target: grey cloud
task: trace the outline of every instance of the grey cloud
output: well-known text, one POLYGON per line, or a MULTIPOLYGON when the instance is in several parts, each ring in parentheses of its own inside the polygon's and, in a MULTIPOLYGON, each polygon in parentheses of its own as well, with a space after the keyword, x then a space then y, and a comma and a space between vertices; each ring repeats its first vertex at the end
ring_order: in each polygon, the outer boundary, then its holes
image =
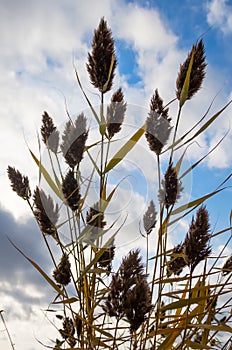
MULTIPOLYGON (((10 213, 0 209, 0 237, 1 241, 0 250, 0 295, 2 296, 1 300, 4 300, 4 295, 19 303, 24 311, 27 315, 31 314, 33 305, 40 305, 41 303, 45 303, 49 304, 53 296, 53 292, 51 288, 45 280, 39 273, 13 246, 10 242, 9 239, 29 257, 39 265, 49 275, 52 270, 52 265, 51 260, 41 234, 33 218, 24 223, 16 222, 10 213), (28 290, 28 286, 33 286, 34 290, 38 291, 39 295, 33 295, 33 291, 28 290)), ((8 301, 6 305, 1 305, 1 307, 6 308, 11 315, 16 315, 18 310, 14 310, 14 305, 10 305, 8 301)), ((52 245, 54 249, 55 249, 54 243, 52 245)))

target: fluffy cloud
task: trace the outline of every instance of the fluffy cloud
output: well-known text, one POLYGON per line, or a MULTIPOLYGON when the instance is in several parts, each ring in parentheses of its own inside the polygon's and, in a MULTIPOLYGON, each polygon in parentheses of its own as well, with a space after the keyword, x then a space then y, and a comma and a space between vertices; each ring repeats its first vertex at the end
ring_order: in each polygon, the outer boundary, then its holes
POLYGON ((207 4, 208 13, 207 16, 208 23, 211 25, 216 26, 226 34, 230 33, 232 30, 232 7, 228 0, 213 0, 207 4))

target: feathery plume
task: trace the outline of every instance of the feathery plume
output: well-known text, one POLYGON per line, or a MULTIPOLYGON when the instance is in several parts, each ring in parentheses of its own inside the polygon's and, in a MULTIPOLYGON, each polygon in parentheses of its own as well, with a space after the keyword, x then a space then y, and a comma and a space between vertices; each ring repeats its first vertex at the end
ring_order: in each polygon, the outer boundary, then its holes
POLYGON ((91 227, 92 227, 90 234, 90 239, 94 241, 101 233, 103 229, 106 225, 106 223, 104 220, 104 213, 99 210, 99 206, 98 203, 95 203, 92 208, 91 206, 88 212, 87 210, 86 217, 86 223, 91 227))
POLYGON ((107 268, 108 271, 110 271, 112 266, 111 265, 112 262, 114 258, 115 252, 115 246, 113 245, 110 247, 105 249, 105 250, 98 260, 98 262, 99 266, 103 268, 107 268))
POLYGON ((86 128, 86 118, 82 112, 77 118, 74 123, 74 124, 70 121, 67 122, 62 138, 63 141, 61 145, 61 150, 66 161, 69 166, 73 169, 77 164, 77 167, 82 160, 86 141, 88 136, 88 132, 86 128))
POLYGON ((186 262, 184 258, 183 249, 184 251, 184 245, 182 244, 178 244, 178 245, 174 247, 170 259, 167 263, 167 273, 168 277, 172 275, 172 274, 177 275, 179 275, 182 271, 185 266, 187 266, 186 262))
POLYGON ((159 192, 158 198, 159 198, 160 203, 163 203, 167 209, 171 206, 175 204, 176 202, 180 197, 180 193, 183 189, 181 182, 182 181, 179 181, 177 177, 177 173, 175 168, 173 168, 172 164, 169 164, 169 165, 164 177, 164 180, 162 180, 162 187, 163 187, 159 192))
POLYGON ((30 198, 31 194, 31 192, 29 184, 29 180, 27 176, 23 176, 19 171, 14 168, 10 166, 9 165, 7 170, 8 174, 8 177, 11 183, 11 186, 13 190, 14 191, 18 194, 17 195, 25 200, 27 200, 30 198))
POLYGON ((71 279, 71 267, 68 256, 66 253, 64 253, 57 268, 53 271, 53 276, 56 282, 59 284, 64 286, 70 283, 71 279))
POLYGON ((163 101, 160 97, 157 88, 151 99, 150 107, 150 111, 147 118, 146 123, 146 131, 145 135, 147 139, 150 149, 158 155, 160 154, 164 146, 167 142, 169 138, 172 127, 170 125, 171 118, 169 118, 168 113, 168 108, 164 109, 163 105, 163 101))
POLYGON ((151 294, 147 280, 147 276, 144 272, 144 267, 141 261, 141 256, 139 256, 139 249, 130 252, 127 257, 124 258, 116 274, 113 275, 110 287, 110 291, 104 305, 102 306, 104 311, 110 316, 114 316, 119 320, 125 316, 130 324, 130 331, 135 332, 146 319, 146 314, 152 309, 151 298, 151 294))
POLYGON ((201 206, 198 210, 196 214, 196 219, 192 218, 192 221, 189 228, 189 231, 186 236, 184 243, 184 247, 183 251, 185 256, 186 263, 190 268, 192 272, 199 263, 199 262, 203 260, 209 256, 211 252, 211 248, 209 244, 210 240, 209 227, 210 229, 209 220, 209 215, 207 210, 205 206, 201 206))
POLYGON ((226 261, 222 268, 222 271, 224 276, 230 273, 231 271, 232 273, 232 254, 226 261))
POLYGON ((176 83, 176 95, 178 99, 179 100, 180 100, 183 87, 190 62, 193 52, 194 54, 192 68, 190 76, 189 87, 188 92, 187 99, 191 99, 194 94, 201 88, 202 83, 205 76, 205 70, 207 63, 206 65, 205 58, 205 52, 204 45, 202 39, 197 43, 197 44, 193 45, 191 51, 188 55, 186 60, 185 61, 181 66, 180 64, 180 68, 176 83))
POLYGON ((54 125, 52 118, 50 117, 46 111, 45 111, 43 115, 42 116, 42 122, 41 131, 42 139, 45 144, 52 152, 57 153, 59 142, 59 133, 57 129, 54 125))
POLYGON ((124 305, 125 315, 130 324, 130 329, 131 333, 137 330, 146 319, 146 316, 152 308, 151 299, 151 292, 147 280, 143 277, 139 275, 137 278, 136 283, 131 289, 129 289, 125 296, 124 305))
POLYGON ((156 219, 157 213, 155 209, 155 205, 153 201, 151 199, 150 204, 146 212, 143 217, 143 222, 144 228, 146 232, 147 235, 149 235, 154 227, 155 227, 157 221, 156 219))
POLYGON ((126 103, 124 102, 124 98, 123 93, 121 88, 119 88, 112 96, 110 105, 107 108, 106 124, 110 140, 116 133, 117 133, 121 130, 121 126, 123 122, 126 110, 126 103))
POLYGON ((107 26, 107 22, 102 17, 101 19, 98 28, 94 31, 94 35, 92 43, 92 53, 88 55, 88 59, 87 70, 89 74, 91 82, 102 94, 108 91, 112 88, 113 80, 115 73, 116 63, 114 43, 112 36, 111 30, 107 26))
POLYGON ((57 222, 59 217, 58 206, 56 203, 55 207, 51 197, 46 195, 43 190, 41 190, 37 186, 33 196, 34 202, 34 207, 33 212, 36 219, 42 232, 45 234, 51 235, 57 232, 56 226, 55 225, 57 222))
POLYGON ((81 196, 79 192, 79 186, 77 181, 75 177, 74 176, 74 172, 73 170, 69 170, 62 182, 62 191, 64 195, 67 204, 71 209, 72 211, 76 211, 79 207, 81 196))
POLYGON ((59 329, 59 331, 61 335, 73 349, 74 345, 75 347, 76 342, 75 337, 74 339, 75 329, 74 324, 72 319, 69 317, 65 317, 63 321, 63 329, 59 329))

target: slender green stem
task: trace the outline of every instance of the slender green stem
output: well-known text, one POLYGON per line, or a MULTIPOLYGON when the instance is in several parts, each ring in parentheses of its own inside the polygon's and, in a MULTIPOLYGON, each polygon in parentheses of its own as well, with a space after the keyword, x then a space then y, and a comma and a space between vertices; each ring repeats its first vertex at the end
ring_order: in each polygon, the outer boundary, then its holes
MULTIPOLYGON (((160 282, 161 274, 162 256, 162 252, 163 248, 162 247, 162 231, 163 211, 163 205, 164 204, 160 203, 159 214, 159 223, 158 236, 157 249, 155 258, 155 262, 153 270, 153 275, 151 285, 151 292, 152 298, 154 293, 155 280, 158 263, 159 261, 160 263, 160 267, 159 280, 160 282)), ((161 189, 161 170, 160 157, 158 154, 157 157, 158 179, 158 194, 161 189)), ((158 296, 156 300, 157 314, 158 317, 159 304, 160 305, 161 303, 161 293, 162 289, 160 284, 159 283, 158 292, 158 296)), ((157 316, 155 321, 156 325, 156 332, 154 338, 154 344, 156 344, 157 333, 158 329, 158 318, 157 316)), ((149 323, 150 322, 147 322, 147 326, 146 333, 148 333, 149 323)), ((146 342, 144 342, 143 346, 143 350, 145 350, 145 346, 146 342)), ((150 313, 148 319, 150 318, 151 312, 150 313)))
POLYGON ((173 138, 171 152, 169 163, 170 165, 172 162, 172 161, 174 150, 174 144, 176 140, 176 137, 179 124, 181 114, 182 106, 179 106, 178 114, 177 117, 177 121, 176 121, 174 133, 173 138))

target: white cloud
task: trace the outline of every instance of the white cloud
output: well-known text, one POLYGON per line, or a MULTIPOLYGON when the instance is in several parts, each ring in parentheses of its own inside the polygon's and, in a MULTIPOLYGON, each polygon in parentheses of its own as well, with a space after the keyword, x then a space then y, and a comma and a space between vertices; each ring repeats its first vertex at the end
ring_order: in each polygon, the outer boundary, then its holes
POLYGON ((208 12, 207 16, 207 20, 210 25, 216 26, 226 34, 231 32, 232 30, 232 8, 231 3, 227 0, 213 0, 210 2, 208 2, 207 7, 208 12))

